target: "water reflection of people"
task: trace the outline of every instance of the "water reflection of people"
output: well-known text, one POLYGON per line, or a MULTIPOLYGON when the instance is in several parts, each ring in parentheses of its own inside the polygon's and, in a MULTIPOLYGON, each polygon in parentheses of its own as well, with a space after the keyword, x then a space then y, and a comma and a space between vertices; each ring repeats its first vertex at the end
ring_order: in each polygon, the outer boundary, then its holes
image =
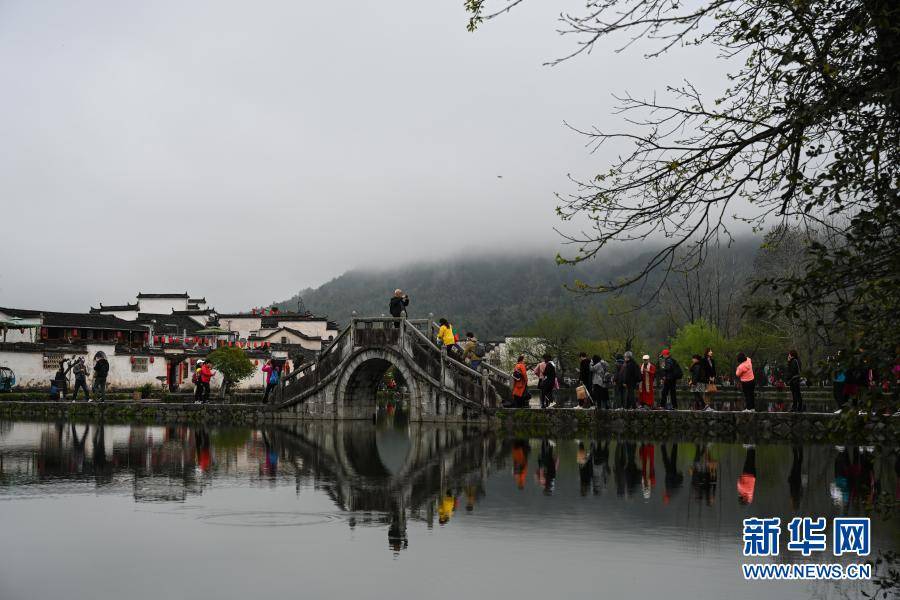
POLYGON ((554 492, 555 481, 557 470, 557 461, 554 450, 554 443, 546 438, 541 441, 541 448, 538 459, 538 468, 536 472, 536 476, 538 484, 543 487, 544 493, 549 496, 554 492))
POLYGON ((803 452, 802 446, 796 445, 792 449, 793 459, 790 473, 788 479, 792 508, 795 510, 799 508, 800 503, 803 493, 803 478, 802 474, 803 452))
POLYGON ((83 473, 86 450, 86 442, 89 431, 89 425, 85 425, 82 436, 80 440, 74 422, 70 424, 72 440, 72 454, 73 472, 79 474, 83 473))
POLYGON ((678 444, 673 442, 671 452, 667 452, 667 448, 665 444, 661 444, 662 457, 665 470, 665 491, 663 497, 663 503, 668 504, 670 500, 683 485, 684 475, 678 471, 677 462, 678 444))
POLYGON ((196 451, 197 468, 201 475, 209 472, 211 461, 210 439, 209 434, 204 427, 199 427, 194 432, 196 451))
POLYGON ((718 462, 712 459, 709 449, 708 444, 695 444, 695 455, 691 471, 691 484, 695 494, 696 499, 704 502, 710 506, 715 502, 715 497, 718 478, 718 462))
POLYGON ((95 477, 100 482, 107 482, 112 480, 112 469, 106 457, 105 438, 105 427, 101 424, 95 426, 92 441, 93 450, 92 455, 92 464, 95 477))
POLYGON ((755 490, 756 478, 756 448, 752 444, 747 447, 745 459, 742 471, 737 480, 738 502, 743 505, 749 505, 752 503, 755 490))
POLYGON ((579 440, 576 457, 576 461, 579 469, 580 489, 581 496, 586 496, 591 486, 591 482, 593 477, 593 459, 587 451, 584 443, 579 440))
POLYGON ((264 445, 265 454, 264 463, 261 467, 261 474, 264 474, 273 484, 277 478, 278 460, 278 453, 274 446, 270 441, 265 431, 262 431, 262 437, 264 445))
POLYGON ((456 500, 451 490, 448 489, 444 495, 439 499, 438 506, 438 520, 440 525, 444 525, 448 523, 454 512, 456 505, 456 500))
POLYGON ((395 554, 403 550, 408 548, 408 541, 406 517, 406 512, 401 505, 396 504, 392 504, 389 516, 388 540, 389 546, 395 554))
POLYGON ((655 469, 655 447, 653 444, 645 443, 640 446, 639 453, 641 461, 641 470, 642 478, 641 480, 642 494, 645 499, 649 499, 656 482, 655 469))
POLYGON ((528 455, 530 451, 530 447, 527 440, 517 439, 512 441, 512 449, 511 454, 513 466, 513 476, 517 486, 520 490, 524 489, 527 477, 528 455))
POLYGON ((597 445, 592 442, 591 447, 591 451, 593 474, 592 480, 593 482, 593 491, 594 495, 600 495, 607 485, 610 472, 609 461, 609 441, 604 442, 602 441, 597 445))
POLYGON ((844 509, 848 506, 850 497, 850 489, 849 485, 850 469, 851 462, 849 452, 846 447, 838 446, 838 453, 835 458, 834 465, 834 481, 830 489, 833 503, 840 509, 844 509))

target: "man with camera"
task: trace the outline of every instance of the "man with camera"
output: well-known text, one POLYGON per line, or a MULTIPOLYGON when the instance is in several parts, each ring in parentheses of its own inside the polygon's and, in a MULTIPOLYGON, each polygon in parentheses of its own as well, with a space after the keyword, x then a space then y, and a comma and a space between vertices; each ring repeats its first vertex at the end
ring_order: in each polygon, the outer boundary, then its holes
MULTIPOLYGON (((390 300, 389 307, 389 311, 392 317, 397 318, 406 317, 406 308, 409 303, 409 296, 400 289, 399 288, 394 291, 394 295, 390 300)), ((398 328, 400 326, 399 322, 395 324, 398 328)))

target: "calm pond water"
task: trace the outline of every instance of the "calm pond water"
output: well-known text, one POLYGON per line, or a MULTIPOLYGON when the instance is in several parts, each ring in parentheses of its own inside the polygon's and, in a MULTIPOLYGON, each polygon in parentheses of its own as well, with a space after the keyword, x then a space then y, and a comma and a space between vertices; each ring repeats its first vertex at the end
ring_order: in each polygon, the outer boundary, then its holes
MULTIPOLYGON (((597 597, 620 598, 860 598, 868 585, 857 582, 745 582, 741 575, 741 520, 749 516, 833 516, 870 514, 866 506, 880 493, 898 494, 897 456, 855 447, 673 443, 599 439, 508 439, 470 429, 391 423, 304 424, 270 429, 130 426, 77 423, 0 422, 0 599, 280 598, 523 598, 597 597)), ((883 522, 873 514, 873 552, 898 548, 898 519, 883 522)), ((828 554, 808 560, 823 562, 856 562, 828 554)), ((803 558, 785 550, 776 562, 795 562, 803 558)))

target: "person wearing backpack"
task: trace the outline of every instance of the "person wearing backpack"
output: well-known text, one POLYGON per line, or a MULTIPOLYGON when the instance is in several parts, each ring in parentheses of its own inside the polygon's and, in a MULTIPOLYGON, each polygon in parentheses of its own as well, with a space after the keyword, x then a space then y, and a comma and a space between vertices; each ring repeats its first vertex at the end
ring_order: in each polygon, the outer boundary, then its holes
POLYGON ((683 376, 683 372, 677 361, 672 356, 671 358, 669 349, 663 349, 661 354, 660 371, 663 385, 661 395, 661 404, 668 410, 677 410, 677 383, 683 376))
POLYGON ((208 403, 211 389, 210 384, 211 378, 213 377, 214 373, 210 366, 208 361, 204 361, 201 367, 199 375, 202 388, 201 393, 201 403, 208 403))
POLYGON ((592 387, 591 385, 593 399, 597 409, 609 409, 609 392, 608 388, 611 382, 611 376, 609 364, 598 355, 593 355, 592 362, 590 367, 592 387))
POLYGON ((512 407, 517 408, 527 408, 526 402, 528 375, 524 355, 519 355, 512 374, 513 383, 512 390, 512 407))
POLYGON ((100 351, 95 356, 95 361, 93 369, 94 373, 92 385, 94 395, 100 402, 104 402, 108 375, 110 366, 104 352, 100 351))
POLYGON ((483 345, 480 344, 475 336, 473 332, 467 332, 466 337, 467 337, 466 342, 463 348, 463 362, 467 363, 472 369, 477 371, 483 358, 483 354, 479 352, 479 349, 483 350, 483 345))
POLYGON ((634 360, 632 351, 625 351, 624 360, 620 372, 620 380, 625 389, 625 408, 630 409, 634 409, 637 407, 636 402, 636 390, 641 380, 641 373, 640 369, 634 360))
POLYGON ((276 387, 280 380, 280 372, 277 366, 274 365, 270 359, 262 369, 263 372, 266 373, 266 385, 263 399, 261 403, 266 404, 271 390, 276 387))
POLYGON ((205 362, 202 359, 197 361, 191 381, 195 386, 194 395, 194 404, 201 404, 203 393, 203 387, 200 374, 203 363, 205 362))
POLYGON ((83 357, 79 357, 75 362, 73 368, 73 372, 75 379, 73 391, 72 402, 76 402, 79 389, 82 389, 87 400, 90 400, 90 396, 87 385, 87 369, 85 365, 83 357))

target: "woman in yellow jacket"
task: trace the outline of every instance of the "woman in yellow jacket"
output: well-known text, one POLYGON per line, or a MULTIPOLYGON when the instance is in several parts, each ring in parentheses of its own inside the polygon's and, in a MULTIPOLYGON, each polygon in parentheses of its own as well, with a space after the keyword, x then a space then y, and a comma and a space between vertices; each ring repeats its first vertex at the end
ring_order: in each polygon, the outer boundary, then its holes
POLYGON ((443 318, 439 320, 439 325, 440 325, 437 336, 437 340, 439 344, 445 346, 449 350, 455 343, 455 338, 452 326, 446 319, 443 318))

